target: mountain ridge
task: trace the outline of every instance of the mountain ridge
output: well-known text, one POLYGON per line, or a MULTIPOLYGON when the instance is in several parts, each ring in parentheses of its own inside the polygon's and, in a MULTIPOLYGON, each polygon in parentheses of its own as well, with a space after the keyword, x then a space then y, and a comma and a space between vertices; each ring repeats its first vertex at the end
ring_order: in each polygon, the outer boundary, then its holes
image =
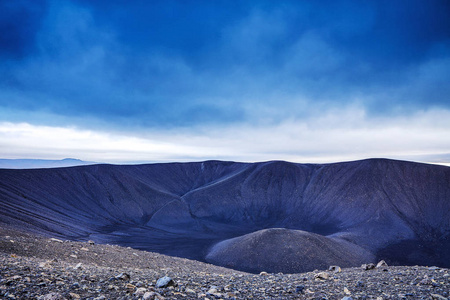
MULTIPOLYGON (((357 161, 328 164, 299 164, 282 161, 250 163, 211 161, 191 163, 170 163, 135 165, 113 165, 103 164, 53 169, 19 170, 0 170, 0 222, 75 240, 93 239, 99 242, 116 244, 204 261, 217 243, 272 228, 301 231, 351 243, 366 250, 371 257, 401 264, 429 263, 446 267, 450 264, 450 210, 450 171, 449 167, 383 159, 369 159, 357 161)), ((264 254, 261 259, 266 271, 274 266, 264 265, 264 254)), ((257 249, 251 249, 250 255, 257 255, 257 249)), ((292 248, 299 241, 292 239, 292 248)), ((237 264, 236 269, 248 270, 237 264)), ((221 261, 212 261, 220 265, 221 261)), ((306 271, 299 267, 297 271, 306 271)))

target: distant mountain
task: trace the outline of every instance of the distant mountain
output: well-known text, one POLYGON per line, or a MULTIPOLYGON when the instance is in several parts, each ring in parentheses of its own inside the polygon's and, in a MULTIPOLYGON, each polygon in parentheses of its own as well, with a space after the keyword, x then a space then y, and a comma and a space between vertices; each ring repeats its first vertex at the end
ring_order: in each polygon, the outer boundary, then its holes
POLYGON ((88 165, 97 164, 94 162, 88 162, 77 159, 70 158, 66 158, 61 160, 55 160, 33 159, 0 159, 0 168, 15 169, 25 169, 46 168, 67 167, 84 165, 88 165))
POLYGON ((28 170, 0 170, 0 222, 36 232, 74 240, 92 240, 102 243, 112 243, 177 256, 185 257, 252 272, 266 271, 290 273, 308 271, 331 264, 346 267, 383 259, 392 264, 450 266, 450 167, 382 159, 369 159, 360 161, 330 164, 297 164, 279 161, 256 163, 241 163, 217 161, 139 165, 96 165, 67 168, 28 170))

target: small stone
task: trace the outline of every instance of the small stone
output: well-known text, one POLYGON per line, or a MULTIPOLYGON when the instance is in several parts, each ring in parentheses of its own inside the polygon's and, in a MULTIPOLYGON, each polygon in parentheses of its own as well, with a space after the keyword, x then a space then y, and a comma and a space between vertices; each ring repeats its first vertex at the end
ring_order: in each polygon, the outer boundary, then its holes
POLYGON ((338 266, 330 266, 328 270, 333 272, 340 273, 342 271, 340 267, 338 266))
POLYGON ((431 294, 432 299, 443 300, 447 300, 447 298, 441 295, 437 294, 431 294))
POLYGON ((59 239, 54 238, 50 238, 50 241, 53 242, 63 243, 63 241, 59 239))
POLYGON ((96 243, 92 240, 90 240, 89 239, 88 244, 93 245, 96 243))
POLYGON ((367 264, 360 265, 362 266, 360 267, 364 270, 370 270, 375 269, 376 265, 375 267, 375 264, 371 263, 367 264))
POLYGON ((130 283, 127 283, 125 286, 125 287, 127 290, 132 291, 136 289, 136 286, 130 283))
POLYGON ((357 280, 356 287, 364 287, 364 282, 360 280, 358 282, 357 280))
POLYGON ((156 283, 156 287, 159 288, 164 288, 170 286, 175 286, 175 282, 169 277, 168 276, 164 276, 164 277, 158 279, 156 283))
POLYGON ((144 294, 142 298, 142 300, 151 300, 155 299, 155 294, 157 293, 153 292, 148 292, 144 293, 144 294))
POLYGON ((321 272, 317 274, 314 277, 315 279, 328 280, 330 276, 329 273, 325 272, 321 272))
POLYGON ((93 299, 94 300, 104 300, 107 298, 103 295, 100 296, 93 299))
POLYGON ((144 285, 145 284, 141 281, 139 281, 135 284, 137 288, 138 287, 143 287, 144 285))
POLYGON ((142 287, 138 287, 140 288, 137 288, 134 294, 136 296, 140 297, 144 295, 147 291, 147 289, 142 287))
POLYGON ((73 299, 80 299, 81 298, 80 295, 79 295, 75 293, 69 293, 70 298, 73 299))
POLYGON ((65 300, 65 299, 62 294, 53 292, 48 294, 47 294, 43 296, 42 300, 65 300))
POLYGON ((344 287, 344 294, 348 295, 352 294, 351 293, 347 287, 344 287))
POLYGON ((77 259, 77 255, 71 254, 70 257, 77 259))
POLYGON ((423 285, 431 285, 433 284, 432 280, 428 278, 423 278, 425 279, 422 279, 419 283, 423 285))
POLYGON ((184 291, 187 293, 191 294, 195 294, 197 293, 193 290, 189 288, 188 288, 184 291))
POLYGON ((126 280, 130 280, 130 275, 128 273, 122 272, 124 273, 121 273, 114 277, 117 279, 124 280, 124 281, 126 280))
POLYGON ((262 276, 268 276, 268 273, 264 271, 262 271, 262 273, 261 271, 259 275, 262 276))
POLYGON ((85 251, 89 251, 89 249, 84 247, 83 247, 79 250, 85 251))
POLYGON ((353 298, 349 296, 346 296, 341 299, 342 300, 353 300, 353 298))
POLYGON ((80 284, 78 282, 74 282, 71 287, 76 289, 80 288, 80 284))
POLYGON ((382 260, 378 262, 376 266, 376 268, 383 268, 388 267, 388 264, 383 260, 382 260))
POLYGON ((162 300, 165 298, 163 297, 158 293, 154 292, 147 292, 143 295, 142 300, 152 300, 157 299, 162 300))
POLYGON ((81 269, 82 263, 78 263, 74 268, 75 270, 80 269, 81 269))
POLYGON ((305 288, 305 286, 303 285, 300 285, 296 286, 296 293, 303 293, 303 292, 305 288))

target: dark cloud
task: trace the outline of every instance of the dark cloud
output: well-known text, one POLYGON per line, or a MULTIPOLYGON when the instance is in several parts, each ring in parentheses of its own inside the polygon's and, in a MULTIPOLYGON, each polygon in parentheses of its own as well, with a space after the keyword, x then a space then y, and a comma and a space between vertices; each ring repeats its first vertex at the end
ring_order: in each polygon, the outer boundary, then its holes
POLYGON ((13 59, 16 60, 30 54, 33 50, 35 46, 35 37, 41 25, 41 22, 45 12, 45 0, 18 0, 16 1, 0 1, 0 59, 5 60, 13 59))
POLYGON ((57 115, 96 118, 112 123, 146 126, 187 126, 211 123, 259 122, 259 118, 276 121, 287 117, 294 118, 302 117, 316 107, 345 106, 356 102, 375 114, 395 113, 432 107, 450 107, 448 82, 450 78, 450 7, 449 1, 374 1, 341 0, 337 1, 203 1, 105 1, 69 0, 29 1, 0 1, 0 58, 9 62, 0 65, 0 107, 30 112, 43 110, 57 115))

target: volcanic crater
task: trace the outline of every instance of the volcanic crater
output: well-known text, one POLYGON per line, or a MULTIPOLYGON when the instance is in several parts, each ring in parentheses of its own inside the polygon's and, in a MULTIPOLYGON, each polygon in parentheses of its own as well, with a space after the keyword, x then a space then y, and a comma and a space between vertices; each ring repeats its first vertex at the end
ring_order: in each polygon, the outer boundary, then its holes
POLYGON ((433 265, 450 268, 450 167, 384 159, 369 159, 358 161, 329 164, 299 164, 280 161, 245 163, 216 161, 136 165, 98 165, 45 169, 0 169, 0 222, 16 228, 65 239, 114 244, 207 262, 249 272, 272 272, 297 273, 326 268, 330 265, 350 267, 383 259, 393 265, 433 265))

